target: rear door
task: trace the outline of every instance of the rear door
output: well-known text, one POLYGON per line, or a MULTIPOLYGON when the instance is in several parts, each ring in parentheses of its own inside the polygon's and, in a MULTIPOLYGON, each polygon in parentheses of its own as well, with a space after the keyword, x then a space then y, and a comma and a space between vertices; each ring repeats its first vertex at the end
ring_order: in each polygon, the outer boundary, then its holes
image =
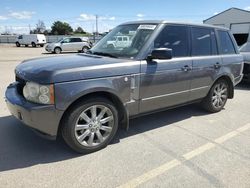
POLYGON ((141 75, 140 96, 141 100, 140 105, 140 111, 141 113, 181 104, 187 102, 189 98, 190 86, 192 75, 192 60, 190 56, 189 34, 189 30, 187 26, 177 25, 167 25, 159 35, 154 42, 154 48, 168 48, 173 50, 173 58, 169 60, 163 60, 143 61, 141 65, 141 75))
POLYGON ((213 28, 203 27, 191 27, 192 49, 193 71, 193 77, 191 83, 190 100, 194 100, 202 98, 206 96, 218 73, 220 69, 221 63, 221 58, 218 52, 215 30, 213 28))
POLYGON ((218 33, 219 47, 219 53, 221 54, 222 64, 224 68, 224 70, 228 72, 228 74, 231 74, 231 78, 234 79, 236 79, 232 81, 238 80, 242 73, 242 65, 243 59, 242 55, 238 52, 236 43, 233 37, 228 31, 218 30, 217 33, 218 33))

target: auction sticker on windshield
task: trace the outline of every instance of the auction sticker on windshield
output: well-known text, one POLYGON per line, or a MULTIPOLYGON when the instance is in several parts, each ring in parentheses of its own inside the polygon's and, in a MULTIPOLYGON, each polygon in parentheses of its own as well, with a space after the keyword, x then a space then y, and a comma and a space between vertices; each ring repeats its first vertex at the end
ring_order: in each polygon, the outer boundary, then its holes
POLYGON ((156 28, 156 25, 141 25, 137 28, 140 29, 153 30, 156 28))

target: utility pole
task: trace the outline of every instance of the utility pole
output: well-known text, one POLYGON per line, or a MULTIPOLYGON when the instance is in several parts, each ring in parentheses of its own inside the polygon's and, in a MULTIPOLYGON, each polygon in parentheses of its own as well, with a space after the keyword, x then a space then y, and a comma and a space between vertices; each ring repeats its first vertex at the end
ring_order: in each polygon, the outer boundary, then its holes
POLYGON ((98 37, 98 15, 96 15, 96 34, 98 37))
POLYGON ((29 23, 29 35, 31 32, 31 27, 29 23))

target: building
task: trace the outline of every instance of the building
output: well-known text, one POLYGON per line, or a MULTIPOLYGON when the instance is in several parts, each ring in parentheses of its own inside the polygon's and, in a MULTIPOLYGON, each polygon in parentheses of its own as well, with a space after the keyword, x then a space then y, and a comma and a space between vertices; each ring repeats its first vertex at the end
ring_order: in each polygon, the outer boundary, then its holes
POLYGON ((248 11, 236 8, 231 8, 227 10, 226 10, 207 19, 203 21, 203 23, 208 24, 224 27, 229 28, 233 34, 236 40, 238 45, 240 46, 247 42, 248 41, 250 41, 250 11, 248 11))

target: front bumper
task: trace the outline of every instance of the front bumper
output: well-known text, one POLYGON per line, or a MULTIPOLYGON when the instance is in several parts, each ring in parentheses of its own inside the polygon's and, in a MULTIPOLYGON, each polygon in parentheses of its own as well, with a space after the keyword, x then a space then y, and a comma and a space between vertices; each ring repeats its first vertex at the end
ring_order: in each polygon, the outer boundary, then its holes
POLYGON ((44 105, 32 103, 27 101, 23 96, 18 93, 18 84, 17 82, 8 86, 5 94, 7 106, 11 114, 14 116, 26 125, 42 133, 52 137, 56 137, 58 128, 63 114, 63 111, 57 110, 54 105, 44 105))
POLYGON ((47 46, 46 45, 45 50, 48 52, 53 52, 53 49, 47 46))

